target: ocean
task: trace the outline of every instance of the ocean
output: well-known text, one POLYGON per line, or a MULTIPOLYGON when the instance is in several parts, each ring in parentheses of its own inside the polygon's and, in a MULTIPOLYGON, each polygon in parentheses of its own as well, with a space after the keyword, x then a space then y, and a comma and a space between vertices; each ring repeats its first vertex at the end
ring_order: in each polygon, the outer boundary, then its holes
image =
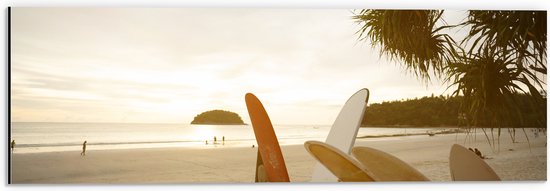
MULTIPOLYGON (((87 150, 127 149, 140 148, 150 148, 183 147, 201 149, 228 147, 250 147, 256 143, 252 127, 248 125, 201 125, 179 124, 151 124, 129 123, 53 123, 31 122, 11 122, 11 137, 17 144, 14 152, 21 153, 51 152, 64 151, 80 151, 83 142, 87 140, 87 150), (214 143, 214 135, 218 141, 214 143)), ((274 129, 281 145, 303 144, 306 140, 313 140, 324 141, 330 129, 331 125, 274 125, 274 129)), ((375 139, 391 137, 395 135, 407 134, 411 135, 441 130, 449 128, 390 128, 368 127, 359 129, 357 137, 370 136, 381 136, 375 139)))

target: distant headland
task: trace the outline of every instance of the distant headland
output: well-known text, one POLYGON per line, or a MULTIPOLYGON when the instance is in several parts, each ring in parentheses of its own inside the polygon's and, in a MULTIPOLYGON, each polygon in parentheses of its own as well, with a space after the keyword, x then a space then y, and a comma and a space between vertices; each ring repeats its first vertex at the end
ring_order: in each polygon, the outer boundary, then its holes
POLYGON ((222 125, 246 125, 238 114, 233 112, 222 110, 210 110, 212 111, 207 111, 200 114, 195 117, 191 123, 192 124, 203 124, 222 125))

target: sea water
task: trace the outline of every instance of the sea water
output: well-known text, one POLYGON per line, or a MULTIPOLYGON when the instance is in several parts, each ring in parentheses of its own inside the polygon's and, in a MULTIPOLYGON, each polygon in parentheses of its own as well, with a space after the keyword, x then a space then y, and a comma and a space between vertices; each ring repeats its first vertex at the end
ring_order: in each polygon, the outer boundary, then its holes
MULTIPOLYGON (((142 148, 152 148, 181 147, 201 149, 231 147, 250 147, 257 144, 252 127, 248 125, 201 125, 179 124, 151 124, 129 123, 52 123, 30 122, 12 122, 10 127, 12 140, 16 142, 16 153, 22 153, 68 151, 77 151, 81 149, 83 141, 87 141, 87 150, 125 149, 142 148), (215 136, 217 141, 213 142, 215 136)), ((303 144, 305 141, 312 140, 324 141, 330 130, 331 125, 274 125, 274 129, 281 145, 303 144)), ((403 134, 415 134, 435 130, 431 128, 383 128, 369 127, 359 129, 358 137, 367 136, 389 136, 403 134)))

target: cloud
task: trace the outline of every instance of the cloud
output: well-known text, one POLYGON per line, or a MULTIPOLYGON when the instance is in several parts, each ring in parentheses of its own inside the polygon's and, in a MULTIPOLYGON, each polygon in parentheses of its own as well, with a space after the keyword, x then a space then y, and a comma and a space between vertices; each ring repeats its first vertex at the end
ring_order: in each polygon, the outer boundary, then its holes
POLYGON ((379 58, 378 53, 365 43, 357 42, 356 32, 358 27, 351 19, 350 10, 250 9, 179 9, 65 8, 13 8, 12 13, 12 116, 15 121, 133 122, 168 122, 187 123, 198 113, 211 109, 224 109, 238 112, 248 122, 248 116, 244 102, 245 92, 255 93, 268 107, 274 123, 295 124, 330 124, 344 102, 359 89, 366 87, 370 89, 372 102, 428 95, 439 91, 438 86, 430 89, 395 65, 379 58))

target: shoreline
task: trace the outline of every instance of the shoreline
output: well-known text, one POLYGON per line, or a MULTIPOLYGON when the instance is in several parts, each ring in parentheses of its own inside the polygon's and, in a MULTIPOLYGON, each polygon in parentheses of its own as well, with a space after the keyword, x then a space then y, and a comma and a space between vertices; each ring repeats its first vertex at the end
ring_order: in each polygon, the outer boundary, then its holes
MULTIPOLYGON (((179 148, 177 147, 200 149, 210 149, 218 147, 227 147, 246 148, 256 144, 255 139, 233 139, 225 141, 223 145, 221 140, 215 144, 211 142, 207 144, 202 140, 178 140, 130 142, 88 142, 88 150, 110 150, 133 149, 160 148, 179 148)), ((79 143, 73 143, 36 144, 20 144, 16 146, 16 152, 18 149, 20 153, 41 153, 67 151, 81 151, 82 143, 78 142, 79 143)), ((428 135, 432 133, 434 134, 444 134, 461 133, 465 132, 458 129, 446 128, 436 128, 439 130, 417 133, 409 133, 385 134, 379 135, 357 136, 356 140, 363 139, 375 138, 379 139, 396 137, 407 136, 428 135)), ((298 140, 313 140, 324 141, 324 138, 320 137, 285 137, 279 139, 281 145, 299 145, 304 143, 298 140)))
POLYGON ((376 138, 380 138, 397 137, 408 136, 427 135, 432 136, 446 134, 465 133, 466 131, 462 129, 454 128, 455 129, 447 128, 436 128, 438 129, 442 129, 438 131, 429 131, 422 133, 404 133, 388 135, 374 135, 360 136, 356 137, 357 139, 376 138))
MULTIPOLYGON (((103 183, 129 184, 160 183, 253 183, 254 177, 257 148, 245 147, 219 147, 214 149, 194 148, 145 148, 110 150, 88 150, 85 158, 79 155, 80 151, 70 151, 39 153, 12 153, 12 183, 103 183)), ((395 137, 388 139, 357 139, 354 146, 366 146, 376 148, 392 154, 408 163, 434 181, 450 181, 450 176, 448 164, 448 156, 451 145, 456 143, 471 147, 479 148, 485 155, 492 158, 485 161, 505 180, 527 180, 546 181, 546 136, 530 137, 530 143, 525 142, 524 138, 518 136, 517 143, 511 143, 510 137, 502 136, 500 141, 499 150, 492 150, 481 133, 473 136, 446 134, 435 136, 417 136, 395 137)), ((290 178, 292 182, 309 182, 316 162, 314 158, 310 156, 302 145, 282 145, 281 147, 290 178)))
MULTIPOLYGON (((463 126, 450 125, 432 126, 423 126, 405 125, 381 125, 377 126, 360 126, 360 128, 412 128, 410 129, 419 128, 423 128, 427 129, 434 128, 451 128, 464 129, 468 129, 467 127, 463 126)), ((526 129, 530 129, 535 128, 533 129, 541 128, 543 127, 501 127, 500 129, 506 129, 510 128, 515 129, 520 129, 524 128, 526 129)), ((469 127, 473 129, 491 128, 492 127, 469 127)), ((498 129, 500 128, 495 127, 493 128, 498 129)))
POLYGON ((244 125, 248 125, 250 124, 242 123, 243 124, 239 123, 188 123, 191 125, 215 125, 226 126, 224 125, 231 126, 237 126, 244 125))
MULTIPOLYGON (((230 140, 226 140, 224 145, 221 140, 214 144, 210 142, 206 145, 204 141, 197 140, 165 141, 124 142, 104 143, 88 143, 88 150, 94 150, 98 151, 109 150, 140 149, 174 148, 199 149, 237 148, 248 148, 256 144, 255 139, 234 139, 230 140)), ((471 136, 471 134, 467 134, 468 129, 454 128, 446 128, 441 127, 423 132, 402 133, 375 135, 357 136, 355 140, 362 140, 371 141, 375 140, 382 141, 389 140, 400 137, 412 137, 431 136, 451 134, 455 134, 458 136, 471 136)), ((16 150, 19 154, 30 153, 40 153, 81 151, 81 143, 69 143, 65 144, 48 144, 32 146, 26 146, 25 144, 17 145, 16 150)), ((302 145, 301 139, 306 140, 311 140, 324 141, 324 138, 316 137, 287 137, 283 138, 279 138, 280 145, 283 146, 302 145)), ((524 136, 521 131, 520 134, 516 135, 524 136)), ((481 134, 481 129, 476 133, 481 134)), ((506 138, 503 134, 501 138, 506 138)), ((545 136, 543 133, 541 136, 545 136)))
POLYGON ((434 128, 462 128, 460 127, 455 126, 451 125, 432 126, 423 126, 405 125, 379 125, 377 126, 360 126, 360 128, 413 128, 411 129, 418 128, 427 128, 425 129, 434 128))

